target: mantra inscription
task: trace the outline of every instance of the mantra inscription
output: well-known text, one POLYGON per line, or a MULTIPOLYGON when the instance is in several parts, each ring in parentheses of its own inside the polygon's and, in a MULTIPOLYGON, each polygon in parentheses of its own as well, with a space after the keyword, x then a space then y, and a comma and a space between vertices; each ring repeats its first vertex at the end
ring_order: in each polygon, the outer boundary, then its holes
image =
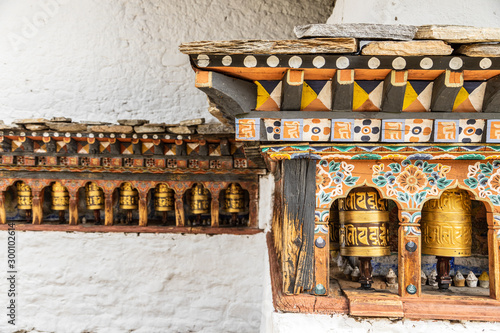
POLYGON ((345 199, 340 200, 340 210, 349 211, 387 211, 387 201, 381 198, 378 193, 374 190, 368 191, 363 191, 358 189, 354 189, 345 199))

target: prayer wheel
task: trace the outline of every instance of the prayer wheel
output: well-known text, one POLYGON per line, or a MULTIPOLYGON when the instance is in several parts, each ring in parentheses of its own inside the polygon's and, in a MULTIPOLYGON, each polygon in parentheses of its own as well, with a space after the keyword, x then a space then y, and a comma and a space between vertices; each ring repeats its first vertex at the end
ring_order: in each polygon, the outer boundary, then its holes
POLYGON ((422 239, 422 243, 421 254, 435 255, 437 259, 437 280, 439 289, 447 289, 451 283, 451 278, 449 274, 451 257, 465 257, 471 255, 472 235, 471 208, 471 201, 467 192, 459 189, 452 189, 444 192, 439 199, 430 200, 423 205, 421 221, 422 239))
POLYGON ((330 251, 338 251, 340 248, 339 233, 340 231, 339 212, 338 206, 339 202, 338 200, 335 200, 332 205, 331 210, 330 208, 329 223, 330 245, 330 251))
POLYGON ((225 190, 225 207, 227 212, 232 213, 243 213, 245 209, 244 193, 243 190, 239 184, 233 183, 225 190))
POLYGON ((55 182, 52 186, 52 202, 51 209, 54 210, 59 211, 63 211, 69 208, 69 194, 66 188, 59 182, 55 182))
POLYGON ((88 183, 85 188, 86 188, 86 201, 87 209, 92 210, 100 210, 105 208, 105 204, 104 193, 103 191, 97 184, 93 183, 88 183))
POLYGON ((155 189, 155 210, 157 211, 164 212, 173 211, 175 208, 174 191, 165 184, 158 184, 155 189))
POLYGON ((195 184, 191 191, 191 204, 190 202, 191 209, 192 214, 206 214, 210 213, 210 206, 209 191, 200 184, 195 184))
POLYGON ((31 188, 25 183, 21 181, 16 183, 17 191, 17 201, 18 205, 17 208, 23 210, 31 210, 32 208, 32 197, 31 188))
POLYGON ((124 182, 120 187, 120 196, 119 200, 120 208, 124 210, 134 210, 138 208, 138 194, 137 190, 133 188, 131 184, 127 182, 124 182))

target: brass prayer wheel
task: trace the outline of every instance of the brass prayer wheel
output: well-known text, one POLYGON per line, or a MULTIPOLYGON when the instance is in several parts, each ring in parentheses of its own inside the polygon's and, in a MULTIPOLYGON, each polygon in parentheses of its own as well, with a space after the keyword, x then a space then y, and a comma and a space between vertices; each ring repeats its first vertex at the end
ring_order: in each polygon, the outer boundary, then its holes
POLYGON ((209 191, 200 184, 195 184, 191 191, 191 212, 194 214, 207 214, 210 212, 210 208, 209 191))
POLYGON ((96 184, 94 183, 88 183, 85 188, 86 190, 86 201, 87 209, 92 210, 97 210, 104 209, 105 207, 104 191, 96 184))
POLYGON ((165 184, 158 184, 155 189, 155 198, 154 202, 156 211, 162 211, 166 212, 169 211, 173 211, 175 206, 174 193, 173 189, 171 189, 165 184))
POLYGON ((452 189, 444 192, 439 199, 430 200, 423 205, 421 221, 422 228, 422 254, 433 255, 447 257, 462 257, 471 255, 472 234, 471 211, 471 201, 467 192, 459 189, 452 189))
POLYGON ((134 210, 138 208, 138 194, 137 190, 133 188, 131 184, 127 182, 124 182, 120 187, 120 193, 119 204, 121 209, 128 210, 134 210))
POLYGON ((52 186, 52 204, 51 209, 54 210, 59 211, 63 211, 69 208, 69 194, 66 188, 59 182, 55 182, 52 186))
POLYGON ((32 197, 31 188, 25 183, 21 181, 22 182, 17 182, 16 186, 17 188, 17 200, 18 204, 17 208, 23 210, 31 210, 32 208, 32 197))
POLYGON ((345 199, 339 199, 340 245, 340 252, 342 256, 376 257, 381 256, 390 255, 388 228, 389 214, 386 200, 381 198, 376 190, 372 188, 364 187, 352 190, 345 199))
POLYGON ((340 229, 339 212, 338 206, 339 202, 339 200, 335 200, 332 205, 331 210, 330 208, 329 223, 330 245, 330 251, 338 251, 340 248, 339 233, 340 229))
POLYGON ((233 183, 225 190, 225 207, 227 212, 232 213, 240 213, 244 212, 245 208, 244 194, 243 190, 239 184, 233 183))

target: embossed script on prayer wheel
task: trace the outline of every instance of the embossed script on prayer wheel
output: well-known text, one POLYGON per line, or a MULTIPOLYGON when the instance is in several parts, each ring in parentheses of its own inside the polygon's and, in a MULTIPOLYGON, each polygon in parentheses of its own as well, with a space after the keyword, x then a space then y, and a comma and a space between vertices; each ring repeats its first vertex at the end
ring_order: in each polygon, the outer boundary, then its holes
POLYGON ((130 183, 126 182, 120 186, 120 198, 119 200, 120 208, 126 210, 134 210, 138 208, 138 194, 137 190, 134 189, 130 183))
POLYGON ((245 208, 244 195, 242 188, 239 184, 232 183, 225 191, 225 207, 227 212, 232 213, 240 213, 244 212, 245 208))
POLYGON ((209 191, 200 184, 196 184, 191 191, 191 212, 194 214, 208 214, 210 211, 209 207, 210 209, 209 191))
POLYGON ((104 209, 105 205, 104 200, 104 194, 102 190, 97 184, 93 183, 88 183, 86 186, 86 201, 87 209, 92 210, 97 210, 104 209))
POLYGON ((349 256, 372 257, 390 255, 390 248, 388 244, 388 228, 389 214, 387 210, 387 204, 386 200, 381 198, 376 190, 365 187, 355 189, 350 192, 346 199, 340 199, 339 206, 340 234, 340 252, 342 256, 349 256))
POLYGON ((57 182, 55 182, 52 186, 52 204, 51 208, 52 210, 61 211, 65 210, 69 208, 69 194, 67 190, 61 183, 57 182))
POLYGON ((155 211, 163 211, 165 212, 174 210, 174 206, 175 202, 174 197, 174 191, 165 184, 158 184, 155 189, 155 197, 154 201, 155 205, 155 211))
POLYGON ((471 213, 471 201, 467 192, 457 189, 444 191, 439 199, 430 200, 423 205, 421 222, 422 226, 422 254, 450 257, 462 257, 471 255, 472 234, 471 213))
POLYGON ((329 221, 330 246, 330 250, 332 251, 336 251, 340 249, 339 232, 340 231, 339 212, 338 205, 339 201, 337 200, 335 201, 334 201, 330 210, 329 221))
POLYGON ((27 210, 31 210, 32 208, 32 196, 31 189, 26 183, 22 182, 17 182, 16 186, 17 188, 17 201, 18 205, 17 207, 18 209, 27 210))

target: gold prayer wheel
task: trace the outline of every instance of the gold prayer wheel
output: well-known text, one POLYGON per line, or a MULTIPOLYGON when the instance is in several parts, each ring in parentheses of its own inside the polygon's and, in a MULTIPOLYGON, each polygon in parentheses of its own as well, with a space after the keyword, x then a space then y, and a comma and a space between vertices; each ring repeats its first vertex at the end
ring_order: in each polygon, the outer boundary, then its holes
POLYGON ((471 201, 467 192, 459 189, 453 189, 444 191, 439 199, 430 200, 423 205, 421 221, 422 228, 422 254, 433 255, 447 257, 463 257, 471 255, 472 234, 471 211, 471 201))
POLYGON ((225 208, 227 212, 232 213, 240 213, 244 212, 245 208, 244 194, 243 190, 239 184, 233 183, 225 190, 225 208))
POLYGON ((93 183, 88 183, 85 188, 86 190, 86 201, 87 209, 92 210, 100 210, 105 208, 105 204, 104 193, 103 191, 97 184, 93 183))
POLYGON ((17 208, 23 210, 31 210, 32 208, 32 197, 31 188, 25 183, 21 181, 16 183, 17 191, 17 200, 18 204, 17 208))
POLYGON ((154 202, 156 211, 165 211, 163 212, 172 211, 175 209, 175 204, 174 193, 173 189, 171 189, 165 184, 158 184, 155 189, 155 198, 154 202))
POLYGON ((376 257, 390 255, 390 248, 388 244, 389 237, 388 230, 389 213, 387 210, 387 201, 381 198, 375 189, 366 187, 353 189, 346 198, 339 200, 340 244, 340 252, 342 256, 376 257))
POLYGON ((120 187, 120 193, 119 204, 121 209, 128 210, 134 210, 138 208, 138 194, 137 190, 133 188, 131 184, 127 182, 124 182, 120 187))
POLYGON ((210 208, 209 191, 200 184, 195 184, 191 191, 191 212, 194 214, 206 214, 210 213, 210 208))
POLYGON ((51 209, 54 210, 59 211, 63 211, 69 208, 69 194, 66 188, 59 182, 55 182, 52 186, 52 204, 51 209))
POLYGON ((330 251, 338 251, 340 248, 339 233, 340 229, 339 212, 338 206, 339 202, 339 200, 335 200, 332 205, 331 210, 330 208, 329 223, 330 245, 330 251))

